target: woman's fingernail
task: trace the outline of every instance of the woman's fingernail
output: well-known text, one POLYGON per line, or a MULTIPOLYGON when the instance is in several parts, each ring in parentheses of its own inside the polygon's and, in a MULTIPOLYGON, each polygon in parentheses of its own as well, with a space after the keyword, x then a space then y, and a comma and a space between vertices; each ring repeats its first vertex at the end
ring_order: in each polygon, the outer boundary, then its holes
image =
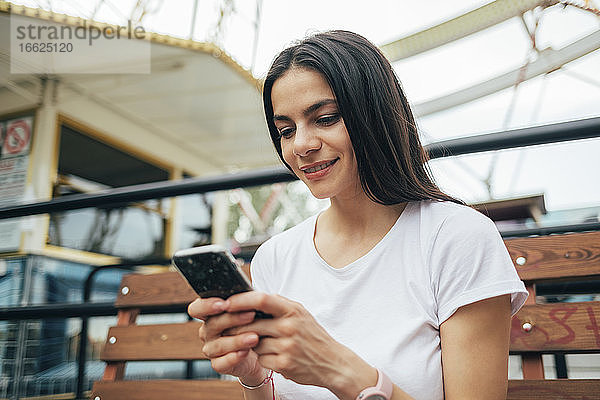
POLYGON ((255 312, 251 311, 252 312, 247 312, 243 313, 241 317, 242 317, 243 320, 248 321, 253 320, 255 316, 255 312))
POLYGON ((222 301, 218 301, 213 304, 213 310, 218 311, 222 311, 224 309, 225 303, 222 301))
POLYGON ((255 335, 251 335, 244 338, 244 343, 248 345, 254 344, 256 341, 257 337, 255 335))

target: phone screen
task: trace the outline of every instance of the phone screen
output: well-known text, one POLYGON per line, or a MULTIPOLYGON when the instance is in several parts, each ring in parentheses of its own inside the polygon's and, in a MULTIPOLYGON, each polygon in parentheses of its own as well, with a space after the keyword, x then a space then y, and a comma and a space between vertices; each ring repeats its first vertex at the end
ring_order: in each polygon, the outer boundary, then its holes
POLYGON ((173 257, 173 261, 175 265, 200 297, 204 298, 211 297, 219 297, 225 299, 236 293, 244 292, 252 290, 250 283, 226 251, 215 246, 205 246, 196 248, 184 250, 175 253, 173 257))

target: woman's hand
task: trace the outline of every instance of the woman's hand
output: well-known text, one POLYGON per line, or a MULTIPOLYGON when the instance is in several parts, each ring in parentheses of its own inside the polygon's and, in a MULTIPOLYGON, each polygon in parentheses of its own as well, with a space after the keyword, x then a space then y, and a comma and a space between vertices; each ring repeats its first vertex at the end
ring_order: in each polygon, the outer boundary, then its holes
POLYGON ((256 333, 249 331, 236 335, 225 335, 224 331, 245 325, 253 321, 255 312, 251 311, 241 312, 225 312, 230 303, 219 298, 199 299, 189 305, 188 312, 190 316, 205 321, 198 332, 204 344, 202 350, 211 361, 212 368, 220 374, 227 374, 239 377, 245 384, 254 386, 262 382, 266 375, 266 370, 258 364, 258 355, 250 349, 258 344, 259 338, 256 333))
POLYGON ((235 295, 229 298, 226 312, 241 315, 249 310, 259 310, 272 315, 274 319, 258 319, 248 324, 240 324, 227 330, 225 334, 231 334, 234 338, 247 335, 258 335, 261 341, 253 349, 252 353, 257 355, 258 362, 262 366, 280 373, 285 377, 301 384, 309 384, 328 388, 340 398, 355 398, 363 388, 374 385, 377 379, 377 371, 349 349, 333 339, 301 304, 279 296, 252 291, 235 295))

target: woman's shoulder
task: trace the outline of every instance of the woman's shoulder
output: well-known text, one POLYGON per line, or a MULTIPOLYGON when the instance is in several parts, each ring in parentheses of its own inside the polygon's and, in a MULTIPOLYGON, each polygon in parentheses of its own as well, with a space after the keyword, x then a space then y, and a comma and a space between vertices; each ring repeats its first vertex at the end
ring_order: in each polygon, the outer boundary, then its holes
POLYGON ((447 201, 440 201, 428 200, 419 202, 418 209, 418 227, 422 241, 429 243, 439 242, 442 238, 451 242, 470 240, 478 241, 485 241, 491 238, 496 238, 499 234, 494 222, 482 213, 469 206, 447 201))
POLYGON ((466 229, 471 228, 475 225, 489 225, 493 223, 487 216, 475 209, 469 206, 449 201, 426 200, 420 202, 420 207, 421 223, 430 223, 439 226, 449 224, 453 225, 457 229, 465 228, 466 229))

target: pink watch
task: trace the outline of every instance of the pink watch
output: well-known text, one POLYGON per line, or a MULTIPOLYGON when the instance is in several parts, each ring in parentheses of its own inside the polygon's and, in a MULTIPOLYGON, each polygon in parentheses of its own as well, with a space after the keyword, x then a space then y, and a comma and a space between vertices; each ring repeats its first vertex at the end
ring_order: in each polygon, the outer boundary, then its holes
POLYGON ((379 369, 377 369, 378 374, 378 378, 376 386, 366 388, 360 392, 356 399, 357 400, 390 400, 392 395, 393 387, 392 380, 379 369))

